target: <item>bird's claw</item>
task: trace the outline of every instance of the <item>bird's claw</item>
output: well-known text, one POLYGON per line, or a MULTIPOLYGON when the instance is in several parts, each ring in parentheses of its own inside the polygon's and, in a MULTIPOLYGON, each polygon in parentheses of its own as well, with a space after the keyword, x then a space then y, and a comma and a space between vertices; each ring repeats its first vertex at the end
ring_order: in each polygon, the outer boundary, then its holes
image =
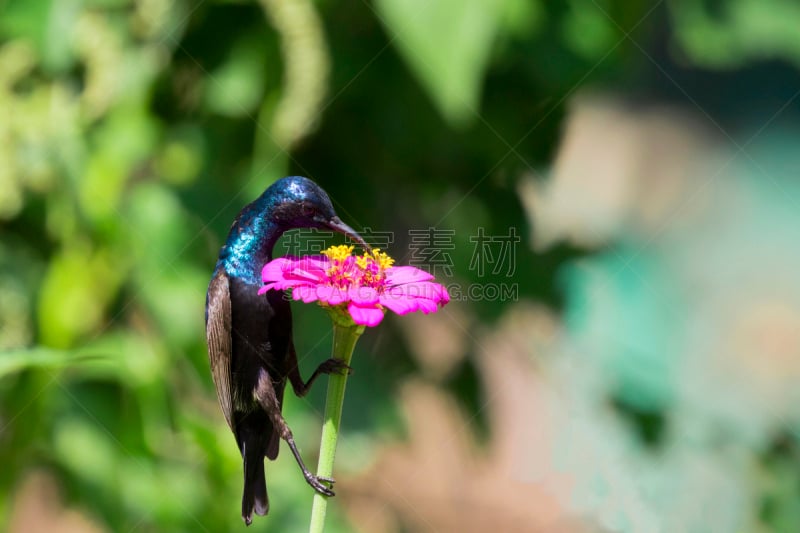
POLYGON ((353 369, 343 361, 339 359, 331 358, 322 363, 319 368, 320 372, 328 374, 338 373, 343 374, 346 372, 349 375, 353 373, 353 369))
POLYGON ((334 491, 329 487, 324 484, 325 483, 332 485, 335 483, 335 480, 329 477, 317 476, 310 474, 306 477, 306 481, 319 493, 329 497, 335 496, 334 491))

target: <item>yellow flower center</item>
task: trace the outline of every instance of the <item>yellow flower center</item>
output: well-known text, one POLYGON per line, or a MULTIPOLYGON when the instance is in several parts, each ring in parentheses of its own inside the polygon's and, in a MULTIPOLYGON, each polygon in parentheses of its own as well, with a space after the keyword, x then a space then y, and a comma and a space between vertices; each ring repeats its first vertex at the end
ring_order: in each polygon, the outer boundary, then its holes
POLYGON ((362 286, 368 286, 378 289, 382 288, 385 278, 385 270, 389 268, 394 264, 394 260, 384 252, 377 248, 354 257, 354 262, 347 262, 355 248, 351 245, 336 245, 321 252, 330 259, 331 265, 327 272, 330 282, 339 287, 346 287, 356 282, 362 286))
POLYGON ((326 256, 332 261, 343 261, 353 253, 354 247, 353 245, 335 245, 337 246, 332 246, 321 252, 326 256))
POLYGON ((377 265, 380 271, 382 271, 392 266, 394 262, 394 260, 384 252, 380 251, 380 249, 374 248, 371 254, 367 251, 361 256, 356 257, 356 263, 359 268, 366 271, 372 264, 377 265))

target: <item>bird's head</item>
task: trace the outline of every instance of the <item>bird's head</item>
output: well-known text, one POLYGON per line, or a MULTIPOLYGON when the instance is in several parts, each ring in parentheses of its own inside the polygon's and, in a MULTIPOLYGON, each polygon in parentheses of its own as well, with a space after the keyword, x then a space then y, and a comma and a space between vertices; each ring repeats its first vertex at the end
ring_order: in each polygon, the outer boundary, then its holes
POLYGON ((281 178, 266 190, 264 195, 269 203, 269 210, 272 221, 285 230, 301 228, 329 229, 343 234, 354 240, 367 250, 371 249, 360 235, 337 216, 327 193, 313 181, 307 178, 298 176, 281 178))

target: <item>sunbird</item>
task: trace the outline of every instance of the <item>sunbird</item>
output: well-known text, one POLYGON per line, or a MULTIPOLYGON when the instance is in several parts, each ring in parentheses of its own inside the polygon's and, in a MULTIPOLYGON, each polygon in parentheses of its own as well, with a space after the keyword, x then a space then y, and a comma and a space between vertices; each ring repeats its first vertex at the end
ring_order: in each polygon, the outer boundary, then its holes
POLYGON ((348 236, 365 248, 370 248, 357 233, 337 216, 327 193, 309 178, 296 176, 281 178, 266 189, 262 195, 242 209, 234 221, 220 253, 207 291, 205 316, 208 351, 212 376, 223 415, 234 435, 243 459, 244 483, 242 502, 242 517, 247 525, 251 525, 253 513, 265 516, 269 509, 264 467, 264 457, 274 460, 278 455, 280 438, 286 441, 307 482, 320 493, 331 497, 333 480, 313 475, 305 465, 282 413, 283 396, 287 378, 297 396, 304 396, 319 375, 351 370, 343 362, 332 358, 321 363, 305 383, 300 375, 292 334, 292 317, 289 302, 281 291, 270 291, 263 295, 257 293, 262 284, 261 270, 272 258, 273 247, 283 232, 298 228, 330 229, 348 236))

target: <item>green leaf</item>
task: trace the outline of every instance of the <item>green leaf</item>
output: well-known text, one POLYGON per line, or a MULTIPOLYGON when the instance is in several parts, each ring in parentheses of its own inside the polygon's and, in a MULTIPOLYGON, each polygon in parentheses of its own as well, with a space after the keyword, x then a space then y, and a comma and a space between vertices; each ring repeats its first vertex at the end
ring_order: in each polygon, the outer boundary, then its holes
POLYGON ((61 368, 79 365, 93 365, 102 364, 111 360, 108 356, 100 353, 83 350, 75 351, 67 351, 44 348, 28 348, 0 352, 0 379, 17 372, 32 368, 61 368))
POLYGON ((614 45, 614 41, 619 38, 616 33, 614 24, 604 10, 600 9, 590 0, 571 0, 571 14, 564 19, 563 26, 565 44, 582 57, 592 60, 598 60, 606 54, 614 45))
POLYGON ((72 346, 76 339, 98 327, 103 319, 106 306, 114 298, 124 275, 124 258, 116 255, 105 249, 94 251, 84 242, 75 242, 72 247, 54 256, 49 265, 40 289, 38 311, 38 320, 42 343, 52 347, 65 348, 72 346))
POLYGON ((2 4, 4 14, 0 20, 0 32, 5 37, 17 38, 33 45, 46 71, 62 72, 72 64, 74 57, 71 41, 75 24, 80 13, 81 2, 77 0, 11 0, 2 4))
POLYGON ((261 50, 257 45, 257 38, 253 36, 246 36, 238 41, 233 47, 227 60, 212 73, 208 75, 205 97, 205 103, 210 110, 221 115, 232 117, 246 117, 255 110, 263 95, 266 70, 261 50))
POLYGON ((756 59, 765 58, 781 58, 800 63, 800 34, 797 30, 797 20, 800 15, 800 5, 782 0, 737 0, 723 3, 715 10, 715 3, 702 0, 683 0, 668 4, 674 17, 675 39, 690 59, 698 64, 711 67, 726 68, 734 67, 756 59))
POLYGON ((506 0, 445 0, 434 2, 423 0, 378 0, 376 4, 382 21, 387 27, 394 43, 429 94, 444 117, 453 125, 463 125, 478 113, 482 81, 489 61, 491 49, 505 10, 506 0))
POLYGON ((117 466, 120 461, 119 457, 118 444, 103 428, 94 422, 80 417, 68 416, 61 420, 55 428, 53 443, 54 454, 61 464, 76 477, 105 488, 110 488, 114 486, 114 482, 118 479, 117 466))

